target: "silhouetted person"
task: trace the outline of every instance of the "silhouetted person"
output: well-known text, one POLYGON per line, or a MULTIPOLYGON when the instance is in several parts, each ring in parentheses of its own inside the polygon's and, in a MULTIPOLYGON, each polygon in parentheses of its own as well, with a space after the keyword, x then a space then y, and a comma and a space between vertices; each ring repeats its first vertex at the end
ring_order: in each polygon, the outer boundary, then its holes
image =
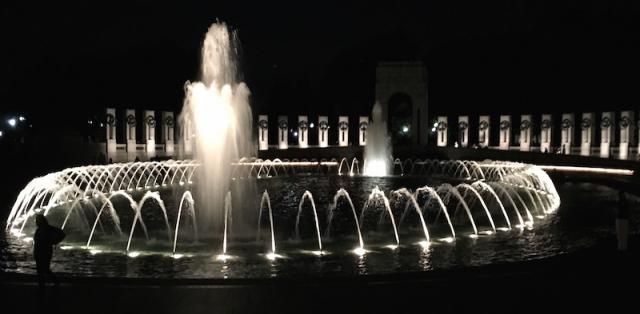
POLYGON ((616 219, 615 224, 616 228, 616 232, 618 243, 618 252, 627 252, 627 243, 629 232, 629 212, 628 203, 625 196, 625 192, 619 191, 619 200, 616 212, 616 219))
POLYGON ((108 163, 110 164, 114 163, 113 162, 112 158, 109 158, 108 163))
POLYGON ((61 242, 65 235, 61 229, 49 225, 45 216, 41 214, 36 214, 36 221, 37 229, 34 236, 34 255, 38 276, 38 282, 40 290, 44 289, 45 281, 45 275, 50 276, 56 287, 59 286, 59 281, 50 268, 50 263, 52 258, 53 246, 61 242))
POLYGON ((140 160, 138 156, 136 156, 135 161, 136 162, 140 162, 140 160))

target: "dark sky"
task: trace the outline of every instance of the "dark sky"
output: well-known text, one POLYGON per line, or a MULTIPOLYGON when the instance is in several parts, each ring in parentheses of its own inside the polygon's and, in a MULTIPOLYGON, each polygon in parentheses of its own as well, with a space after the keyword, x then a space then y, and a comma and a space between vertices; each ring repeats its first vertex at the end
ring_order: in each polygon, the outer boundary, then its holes
POLYGON ((365 113, 374 103, 374 72, 377 61, 394 60, 422 60, 429 70, 429 100, 431 113, 484 112, 518 113, 525 111, 572 111, 640 108, 640 60, 639 3, 632 1, 583 1, 424 1, 413 3, 387 1, 383 4, 328 2, 286 4, 218 1, 161 4, 156 1, 128 1, 124 3, 87 1, 70 4, 51 1, 41 4, 25 1, 12 4, 3 3, 0 13, 0 114, 25 111, 35 118, 73 119, 106 106, 178 110, 181 106, 185 81, 198 79, 201 41, 209 25, 218 19, 238 30, 243 49, 242 68, 253 95, 254 112, 285 113, 322 112, 339 113, 365 113), (52 108, 63 107, 63 113, 54 114, 52 108))

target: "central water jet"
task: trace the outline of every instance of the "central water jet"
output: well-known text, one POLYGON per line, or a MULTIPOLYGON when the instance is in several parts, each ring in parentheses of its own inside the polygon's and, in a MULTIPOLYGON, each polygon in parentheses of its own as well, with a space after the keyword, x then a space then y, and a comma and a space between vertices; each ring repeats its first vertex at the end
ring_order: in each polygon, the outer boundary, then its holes
MULTIPOLYGON (((230 32, 225 23, 215 23, 207 30, 202 49, 201 82, 188 82, 185 86, 185 97, 182 112, 180 116, 181 127, 185 145, 191 145, 184 148, 185 154, 192 150, 195 157, 201 164, 197 177, 198 185, 197 193, 199 209, 200 221, 205 230, 218 234, 221 230, 224 219, 224 196, 231 188, 232 163, 243 157, 256 155, 252 139, 252 114, 249 102, 250 91, 244 83, 240 82, 240 75, 236 65, 239 47, 235 32, 230 32)), ((243 182, 240 193, 249 193, 251 189, 251 182, 243 182)), ((244 204, 235 204, 239 208, 245 208, 244 204)), ((244 220, 242 216, 238 215, 240 222, 244 220)))
POLYGON ((392 159, 392 155, 389 136, 387 130, 387 122, 382 113, 382 107, 380 103, 376 102, 373 107, 372 112, 372 120, 367 129, 368 137, 364 152, 364 167, 363 174, 367 176, 385 176, 389 174, 390 170, 390 164, 392 159))

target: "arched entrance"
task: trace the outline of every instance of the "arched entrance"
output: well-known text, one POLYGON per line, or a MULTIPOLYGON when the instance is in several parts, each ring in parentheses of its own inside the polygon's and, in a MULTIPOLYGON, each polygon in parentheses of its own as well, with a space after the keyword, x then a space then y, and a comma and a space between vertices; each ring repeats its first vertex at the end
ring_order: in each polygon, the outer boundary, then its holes
POLYGON ((413 125, 412 126, 413 108, 412 99, 407 93, 395 93, 388 99, 388 114, 387 118, 388 124, 388 129, 393 145, 412 145, 411 137, 413 125))
POLYGON ((427 144, 429 133, 427 105, 427 72, 422 62, 380 62, 376 70, 376 100, 381 102, 383 110, 383 116, 387 118, 388 127, 394 145, 413 145, 418 146, 427 144))

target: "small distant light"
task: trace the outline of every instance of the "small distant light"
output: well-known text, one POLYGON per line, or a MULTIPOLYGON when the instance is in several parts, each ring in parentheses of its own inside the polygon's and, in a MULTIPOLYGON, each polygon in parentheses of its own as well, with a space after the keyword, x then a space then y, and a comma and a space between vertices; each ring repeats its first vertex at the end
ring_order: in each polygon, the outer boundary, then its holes
POLYGON ((0 131, 0 137, 4 136, 3 135, 3 131, 0 131))
POLYGON ((14 118, 12 118, 7 121, 8 123, 11 127, 15 127, 16 123, 16 119, 14 118))
POLYGON ((451 243, 454 242, 454 238, 450 237, 444 237, 446 238, 442 238, 439 240, 447 243, 451 243))
POLYGON ((297 131, 293 133, 293 136, 296 137, 298 136, 298 132, 297 131))
POLYGON ((104 125, 103 123, 100 123, 100 126, 101 128, 105 126, 104 125))
POLYGON ((433 126, 434 128, 438 126, 438 122, 434 122, 433 126))
POLYGON ((457 141, 454 143, 454 147, 457 148, 459 147, 459 145, 457 141))
POLYGON ((359 256, 363 256, 366 252, 366 250, 364 248, 360 247, 355 249, 354 248, 353 253, 354 253, 359 256))
POLYGON ((436 128, 435 127, 431 129, 432 134, 434 132, 436 132, 436 128))
POLYGON ((93 121, 92 120, 88 120, 88 124, 91 124, 89 125, 93 124, 93 121))
POLYGON ((127 254, 129 257, 134 258, 138 257, 140 254, 140 252, 131 252, 127 254))
POLYGON ((24 116, 20 116, 19 119, 19 121, 25 121, 25 120, 24 116))
POLYGON ((315 126, 313 122, 309 124, 310 129, 311 128, 315 128, 313 127, 315 126))
POLYGON ((407 133, 409 131, 409 127, 407 126, 403 126, 402 128, 402 132, 405 133, 407 133))
POLYGON ((216 258, 217 260, 225 262, 229 259, 231 259, 231 256, 224 254, 219 254, 221 255, 217 255, 216 258))

